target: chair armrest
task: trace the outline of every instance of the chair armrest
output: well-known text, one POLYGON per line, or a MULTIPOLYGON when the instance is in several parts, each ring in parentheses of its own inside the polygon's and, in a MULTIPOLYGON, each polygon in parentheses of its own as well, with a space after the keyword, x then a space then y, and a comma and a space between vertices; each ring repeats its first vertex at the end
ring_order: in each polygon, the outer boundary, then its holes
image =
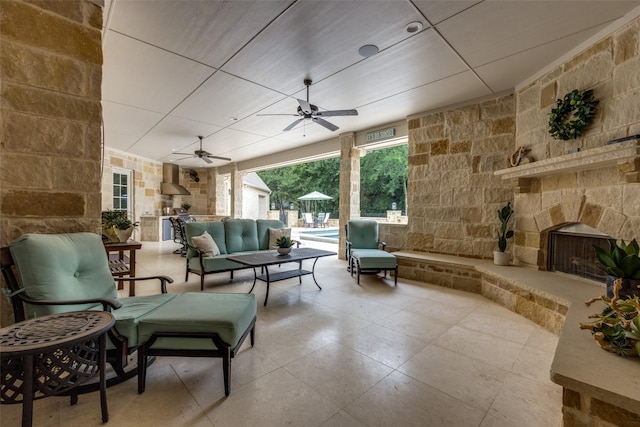
POLYGON ((34 299, 22 293, 16 295, 22 302, 35 305, 66 305, 89 304, 91 303, 102 304, 104 311, 110 312, 112 308, 117 309, 123 305, 118 300, 110 298, 94 298, 90 299, 68 300, 48 300, 34 299))
POLYGON ((154 280, 160 280, 161 284, 161 293, 167 293, 166 284, 175 282, 172 278, 168 276, 160 275, 161 276, 138 277, 114 277, 114 280, 121 281, 131 281, 154 280))
POLYGON ((380 241, 378 241, 378 245, 382 247, 382 250, 385 250, 386 246, 386 242, 380 241))

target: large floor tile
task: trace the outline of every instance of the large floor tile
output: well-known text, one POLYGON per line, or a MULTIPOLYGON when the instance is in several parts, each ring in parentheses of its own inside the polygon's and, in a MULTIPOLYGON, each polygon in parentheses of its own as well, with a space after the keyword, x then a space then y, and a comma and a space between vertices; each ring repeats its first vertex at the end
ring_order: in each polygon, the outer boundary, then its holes
POLYGON ((376 427, 401 426, 405 427, 452 426, 461 427, 470 426, 478 426, 484 416, 485 412, 452 397, 444 394, 414 379, 396 371, 378 383, 345 409, 347 413, 365 426, 376 427))

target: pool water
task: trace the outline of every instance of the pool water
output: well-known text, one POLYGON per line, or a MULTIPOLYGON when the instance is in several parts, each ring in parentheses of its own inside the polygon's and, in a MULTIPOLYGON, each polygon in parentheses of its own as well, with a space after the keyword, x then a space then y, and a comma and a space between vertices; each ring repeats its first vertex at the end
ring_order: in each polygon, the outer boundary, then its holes
POLYGON ((337 229, 329 229, 321 230, 315 229, 317 230, 310 230, 300 231, 300 236, 298 237, 302 240, 318 241, 332 243, 338 243, 339 234, 337 229))

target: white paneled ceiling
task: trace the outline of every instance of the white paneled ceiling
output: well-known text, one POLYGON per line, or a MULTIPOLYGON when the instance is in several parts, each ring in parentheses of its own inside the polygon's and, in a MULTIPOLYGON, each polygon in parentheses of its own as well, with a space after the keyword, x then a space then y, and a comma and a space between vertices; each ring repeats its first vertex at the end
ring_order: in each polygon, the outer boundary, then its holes
MULTIPOLYGON (((408 116, 508 90, 574 48, 610 23, 640 6, 640 1, 596 1, 486 0, 482 1, 372 0, 223 1, 181 0, 145 1, 139 0, 106 0, 104 15, 103 105, 106 146, 161 162, 174 161, 185 167, 205 167, 204 161, 172 152, 191 152, 199 147, 198 135, 204 135, 203 150, 239 163, 337 137, 340 133, 360 131, 402 119, 408 116), (358 116, 324 118, 340 128, 333 132, 308 120, 286 133, 282 130, 297 119, 297 98, 306 99, 305 78, 313 79, 309 100, 321 110, 358 109, 358 116), (377 45, 380 53, 366 59, 358 54, 359 47, 369 44, 377 45), (405 31, 408 23, 419 21, 423 29, 412 33, 405 31), (265 117, 257 114, 281 114, 265 117)), ((207 167, 223 166, 229 162, 216 160, 207 167)))

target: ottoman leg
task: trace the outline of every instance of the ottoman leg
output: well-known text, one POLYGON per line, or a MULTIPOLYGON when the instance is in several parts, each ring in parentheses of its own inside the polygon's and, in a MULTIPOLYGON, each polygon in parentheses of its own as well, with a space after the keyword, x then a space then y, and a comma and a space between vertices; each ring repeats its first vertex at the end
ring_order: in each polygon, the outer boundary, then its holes
POLYGON ((231 361, 230 348, 229 346, 225 346, 220 350, 224 353, 222 354, 223 370, 224 382, 225 396, 230 396, 230 367, 231 361))
POLYGON ((138 393, 141 394, 145 391, 146 375, 147 367, 146 346, 143 344, 138 347, 138 393))

